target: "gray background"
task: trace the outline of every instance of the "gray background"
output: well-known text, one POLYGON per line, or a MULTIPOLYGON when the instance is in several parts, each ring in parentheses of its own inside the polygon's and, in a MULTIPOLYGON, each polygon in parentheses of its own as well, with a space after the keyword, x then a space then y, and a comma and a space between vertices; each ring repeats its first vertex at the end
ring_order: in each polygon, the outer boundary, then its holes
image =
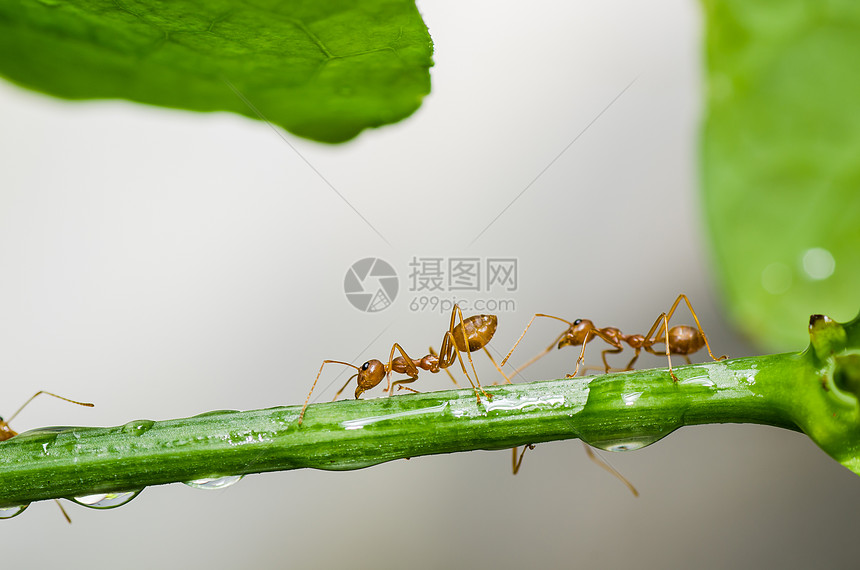
MULTIPOLYGON (((440 2, 420 4, 436 45, 433 92, 412 118, 337 148, 288 139, 390 242, 388 246, 265 124, 225 114, 199 115, 116 102, 66 103, 0 84, 0 372, 4 387, 0 409, 7 416, 38 388, 97 403, 91 410, 47 399, 32 404, 12 425, 20 431, 47 424, 118 425, 137 418, 168 419, 224 408, 249 409, 302 402, 322 359, 362 360, 385 356, 394 340, 417 353, 440 340, 448 314, 409 311, 408 262, 415 256, 518 257, 516 311, 502 313, 494 347, 505 353, 535 311, 584 318, 643 333, 680 291, 689 294, 717 352, 738 356, 757 353, 725 323, 709 263, 697 195, 697 133, 702 97, 701 15, 698 4, 673 0, 631 1, 528 5, 440 2), (350 263, 367 256, 382 256, 401 272, 401 294, 392 308, 376 314, 360 313, 343 296, 342 279, 350 263), (469 243, 635 78, 635 83, 470 247, 469 243)), ((643 493, 639 499, 588 461, 576 441, 542 445, 529 455, 519 476, 510 476, 509 452, 482 452, 412 459, 347 473, 300 471, 250 476, 228 490, 205 492, 178 485, 151 488, 122 509, 100 512, 66 504, 75 524, 69 527, 51 502, 37 503, 19 517, 2 523, 3 562, 8 566, 175 567, 412 567, 634 566, 639 567, 805 566, 853 557, 860 483, 801 434, 764 427, 731 425, 687 428, 644 450, 609 458, 643 493)), ((569 373, 575 353, 560 351, 528 371, 532 380, 569 373)), ((519 362, 546 345, 559 328, 542 322, 520 348, 519 362)), ((446 377, 429 375, 420 380, 424 390, 448 388, 446 377)), ((494 371, 483 362, 479 371, 486 382, 494 371)))

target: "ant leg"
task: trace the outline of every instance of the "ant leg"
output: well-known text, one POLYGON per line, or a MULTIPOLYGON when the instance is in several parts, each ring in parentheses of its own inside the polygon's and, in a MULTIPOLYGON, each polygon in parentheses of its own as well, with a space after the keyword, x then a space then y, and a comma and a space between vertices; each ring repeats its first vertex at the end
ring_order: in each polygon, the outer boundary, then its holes
POLYGON ((73 522, 62 505, 57 499, 54 499, 57 505, 60 509, 67 522, 70 524, 73 522))
MULTIPOLYGON (((543 351, 522 365, 514 371, 513 376, 517 375, 523 370, 542 358, 556 347, 558 343, 567 333, 567 331, 564 331, 543 351)), ((501 365, 504 366, 504 360, 501 365)), ((510 356, 510 353, 507 355, 510 356)))
MULTIPOLYGON (((505 375, 486 348, 487 347, 482 347, 485 352, 490 360, 496 368, 505 379, 507 383, 511 383, 510 379, 505 375)), ((459 387, 459 384, 451 373, 446 366, 444 369, 446 373, 454 384, 459 387)), ((438 359, 439 356, 433 348, 432 345, 429 349, 429 354, 437 357, 438 359)))
POLYGON ((665 335, 666 355, 668 362, 669 371, 674 383, 678 382, 678 377, 674 374, 672 366, 670 350, 669 337, 668 317, 664 312, 663 317, 663 327, 665 331, 665 335))
MULTIPOLYGON (((447 369, 456 359, 453 352, 456 350, 456 344, 453 340, 453 336, 452 331, 454 330, 456 322, 455 318, 456 316, 457 305, 455 304, 454 308, 452 311, 451 319, 448 330, 443 334, 443 338, 440 346, 439 359, 439 365, 440 369, 447 369)), ((453 376, 449 374, 452 379, 453 381, 453 376)))
MULTIPOLYGON (((469 345, 464 319, 462 312, 457 304, 455 304, 454 308, 459 318, 462 335, 463 344, 468 350, 469 345)), ((471 351, 467 350, 467 354, 477 387, 484 395, 488 400, 492 400, 492 396, 486 393, 481 384, 476 371, 473 360, 471 356, 471 351)), ((449 329, 448 334, 454 344, 453 348, 460 360, 464 373, 466 372, 460 352, 457 348, 453 333, 453 329, 449 329)), ((480 402, 480 397, 477 398, 480 402)))
POLYGON ((389 384, 387 389, 389 397, 391 396, 395 385, 400 385, 413 382, 418 378, 419 372, 413 361, 398 343, 394 343, 392 347, 389 359, 389 364, 387 370, 387 375, 389 379, 389 384), (405 372, 409 377, 409 378, 391 383, 390 377, 395 349, 399 351, 406 365, 407 371, 405 372))
MULTIPOLYGON (((395 386, 397 387, 398 391, 402 389, 411 391, 415 393, 420 393, 416 390, 402 385, 405 384, 412 383, 418 379, 417 375, 411 376, 405 379, 392 382, 391 389, 392 393, 395 386)), ((389 395, 393 395, 390 392, 389 395)))
MULTIPOLYGON (((480 390, 488 400, 493 398, 484 391, 479 382, 476 384, 468 373, 460 351, 456 348, 456 344, 446 338, 449 343, 454 345, 449 348, 453 351, 453 354, 461 365, 462 371, 469 381, 471 385, 479 403, 481 400, 478 390, 480 390)), ((449 331, 445 334, 453 339, 453 334, 449 331)), ((470 358, 473 370, 474 371, 474 365, 470 358)), ((477 373, 475 372, 477 380, 477 373)))
MULTIPOLYGON (((620 352, 624 349, 618 342, 599 329, 594 328, 588 330, 583 339, 581 352, 576 364, 575 370, 573 374, 567 374, 566 377, 569 378, 575 377, 580 367, 584 361, 584 356, 587 344, 596 337, 599 338, 617 350, 611 350, 608 352, 620 352)), ((605 372, 609 372, 610 368, 605 359, 605 353, 603 359, 605 367, 605 372)))
POLYGON ((602 352, 602 358, 605 368, 605 373, 609 373, 611 368, 606 359, 606 354, 614 354, 623 352, 623 347, 617 347, 614 349, 607 349, 602 352))
MULTIPOLYGON (((504 379, 505 377, 505 383, 512 384, 510 378, 503 372, 501 368, 496 362, 485 346, 482 348, 488 358, 504 379)), ((497 381, 492 384, 497 384, 497 381)))
MULTIPOLYGON (((302 424, 303 418, 311 396, 324 367, 328 363, 336 363, 355 368, 358 372, 359 368, 349 363, 333 360, 324 360, 313 383, 302 409, 298 421, 299 426, 302 424)), ((346 385, 338 392, 338 395, 345 389, 346 385)), ((346 383, 348 384, 352 377, 346 383)))
POLYGON ((5 422, 7 424, 13 420, 33 399, 42 394, 54 397, 64 401, 87 407, 94 407, 94 404, 90 403, 75 401, 47 391, 39 391, 32 396, 13 413, 5 422))
MULTIPOLYGON (((603 366, 586 366, 581 368, 582 376, 583 377, 588 375, 588 372, 593 371, 597 372, 597 374, 605 374, 614 371, 611 367, 608 372, 603 366)), ((614 369, 614 370, 620 371, 623 369, 614 369)))
MULTIPOLYGON (((643 344, 643 348, 648 352, 655 355, 660 356, 653 348, 653 345, 660 342, 665 342, 666 347, 665 354, 668 360, 669 370, 674 382, 678 382, 677 376, 674 374, 671 361, 669 338, 668 332, 669 332, 668 322, 669 316, 664 311, 657 319, 645 337, 643 344), (662 332, 665 338, 662 341, 658 338, 662 332), (656 334, 653 332, 656 330, 656 334)), ((672 310, 674 310, 674 304, 672 310)))
POLYGON ((626 485, 635 497, 639 496, 638 490, 622 475, 605 461, 594 453, 590 446, 583 442, 582 442, 585 450, 589 458, 597 465, 613 475, 626 485))
POLYGON ((350 376, 346 383, 338 390, 334 396, 331 401, 336 401, 337 399, 340 395, 346 388, 352 380, 352 379, 357 377, 358 375, 359 374, 355 374, 351 376, 350 376))
POLYGON ((685 294, 680 294, 669 313, 669 319, 682 297, 687 305, 689 310, 695 321, 699 332, 702 336, 709 354, 714 361, 719 361, 727 359, 727 355, 724 355, 718 358, 713 355, 706 336, 701 326, 697 316, 689 300, 685 294))
POLYGON ((525 452, 530 449, 533 450, 536 446, 531 444, 524 446, 518 460, 517 459, 517 453, 518 447, 512 448, 512 467, 513 475, 517 475, 522 463, 525 452))
MULTIPOLYGON (((501 366, 504 366, 507 361, 522 339, 534 321, 538 317, 545 317, 559 320, 565 323, 570 327, 572 324, 565 320, 555 316, 546 314, 535 314, 530 321, 523 332, 509 352, 501 362, 501 366)), ((556 343, 566 333, 562 333, 555 342, 547 347, 544 351, 517 370, 518 372, 531 364, 552 350, 556 343)))
MULTIPOLYGON (((455 303, 453 307, 448 330, 443 334, 443 338, 440 346, 439 361, 439 365, 440 369, 447 369, 455 360, 454 352, 456 350, 456 343, 453 334, 456 324, 457 313, 459 310, 459 305, 455 303)), ((453 381, 453 375, 449 375, 453 381)), ((465 325, 464 328, 464 337, 465 335, 465 325)), ((462 320, 462 312, 461 314, 461 322, 462 320)), ((468 346, 468 341, 465 345, 468 346)))
POLYGON ((634 364, 637 360, 640 354, 641 348, 635 348, 635 353, 633 357, 630 361, 625 369, 626 370, 633 370, 633 366, 634 364))
POLYGON ((575 378, 579 370, 580 366, 584 360, 584 356, 587 344, 591 331, 590 330, 586 332, 580 355, 577 359, 575 369, 573 374, 566 374, 566 378, 575 378))
POLYGON ((658 355, 652 348, 654 344, 660 342, 659 337, 663 332, 664 326, 665 324, 667 329, 668 319, 666 312, 657 317, 654 323, 645 336, 643 343, 643 348, 647 351, 653 354, 658 355))
MULTIPOLYGON (((459 387, 459 384, 451 373, 447 368, 444 368, 444 369, 446 373, 451 380, 454 384, 454 385, 459 387)), ((429 348, 429 354, 438 358, 439 358, 439 354, 434 350, 432 346, 430 347, 429 348)), ((441 359, 440 362, 441 364, 441 359)))

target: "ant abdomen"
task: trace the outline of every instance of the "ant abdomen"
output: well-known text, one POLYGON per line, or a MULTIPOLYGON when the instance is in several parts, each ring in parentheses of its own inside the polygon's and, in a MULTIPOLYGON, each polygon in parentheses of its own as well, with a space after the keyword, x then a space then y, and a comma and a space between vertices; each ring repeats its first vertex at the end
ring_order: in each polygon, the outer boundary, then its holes
POLYGON ((688 355, 696 352, 705 346, 705 338, 696 328, 685 325, 679 325, 670 328, 668 334, 671 354, 688 355))
POLYGON ((462 324, 458 324, 451 332, 458 350, 468 353, 476 351, 482 348, 491 341, 497 327, 497 317, 494 315, 474 315, 464 320, 462 324), (468 346, 463 344, 464 330, 468 346))

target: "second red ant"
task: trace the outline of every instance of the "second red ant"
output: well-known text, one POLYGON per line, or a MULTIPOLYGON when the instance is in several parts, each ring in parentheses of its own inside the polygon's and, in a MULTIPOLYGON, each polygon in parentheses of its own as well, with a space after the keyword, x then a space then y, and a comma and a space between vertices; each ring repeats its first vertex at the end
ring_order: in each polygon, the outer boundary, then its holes
MULTIPOLYGON (((510 351, 502 361, 501 366, 505 364, 536 318, 543 317, 559 320, 568 325, 568 329, 564 331, 543 351, 516 370, 515 375, 550 352, 554 347, 561 348, 565 346, 582 346, 573 374, 568 374, 568 378, 576 376, 584 360, 586 344, 595 338, 600 338, 612 347, 601 352, 605 371, 609 372, 611 368, 606 359, 607 354, 614 354, 623 352, 623 342, 635 350, 634 355, 623 370, 631 370, 642 350, 657 355, 663 354, 652 347, 657 344, 664 343, 670 374, 674 382, 678 381, 672 367, 671 354, 681 355, 690 364, 689 356, 706 346, 710 356, 716 361, 726 359, 725 355, 718 358, 713 355, 706 336, 687 296, 681 293, 668 311, 660 314, 646 335, 636 334, 625 335, 620 329, 613 327, 598 328, 589 319, 577 319, 573 322, 551 315, 538 313, 534 315, 523 332, 510 351), (681 325, 669 327, 668 323, 683 298, 696 323, 696 327, 681 325)), ((598 459, 588 445, 583 443, 585 449, 590 459, 625 483, 634 495, 638 497, 638 492, 632 484, 612 467, 598 459)), ((512 464, 514 475, 518 472, 527 449, 534 449, 534 445, 527 445, 517 457, 517 448, 512 448, 512 464)))
POLYGON ((573 374, 569 374, 568 377, 576 376, 584 359, 587 343, 596 338, 600 338, 612 347, 602 352, 602 358, 606 373, 611 370, 606 358, 607 354, 622 353, 624 342, 634 349, 634 355, 623 370, 631 370, 642 350, 660 356, 664 351, 658 352, 653 348, 655 344, 664 343, 670 374, 674 382, 678 381, 672 367, 671 355, 676 354, 684 357, 689 365, 689 356, 705 346, 714 361, 724 360, 726 356, 714 357, 705 334, 687 296, 680 293, 668 312, 660 314, 646 335, 636 334, 627 335, 617 328, 613 327, 598 328, 589 319, 577 319, 573 322, 548 314, 535 314, 510 351, 502 361, 501 366, 505 364, 536 318, 545 317, 561 321, 568 325, 568 329, 563 332, 543 351, 516 370, 516 374, 550 352, 554 347, 561 348, 565 346, 582 346, 573 374), (668 323, 683 298, 696 323, 696 327, 679 325, 669 328, 668 323))

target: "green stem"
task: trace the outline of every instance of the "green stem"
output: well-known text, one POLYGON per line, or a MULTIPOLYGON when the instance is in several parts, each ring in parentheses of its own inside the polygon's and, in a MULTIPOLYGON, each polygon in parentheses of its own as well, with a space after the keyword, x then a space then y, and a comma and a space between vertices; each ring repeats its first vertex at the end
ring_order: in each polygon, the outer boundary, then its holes
POLYGON ((141 489, 147 486, 205 478, 301 468, 349 470, 409 457, 483 449, 503 449, 531 443, 577 438, 599 448, 617 451, 635 449, 650 444, 682 426, 712 423, 759 423, 801 431, 810 435, 823 449, 856 473, 860 467, 860 409, 857 397, 860 374, 860 329, 855 321, 844 327, 823 317, 811 323, 812 348, 800 354, 778 354, 675 368, 679 382, 674 383, 665 368, 486 388, 493 400, 478 403, 472 390, 447 391, 362 400, 349 400, 309 406, 302 426, 297 425, 300 406, 242 412, 220 411, 189 418, 156 422, 141 419, 115 428, 52 428, 24 433, 0 444, 0 507, 23 505, 37 500, 141 489))

